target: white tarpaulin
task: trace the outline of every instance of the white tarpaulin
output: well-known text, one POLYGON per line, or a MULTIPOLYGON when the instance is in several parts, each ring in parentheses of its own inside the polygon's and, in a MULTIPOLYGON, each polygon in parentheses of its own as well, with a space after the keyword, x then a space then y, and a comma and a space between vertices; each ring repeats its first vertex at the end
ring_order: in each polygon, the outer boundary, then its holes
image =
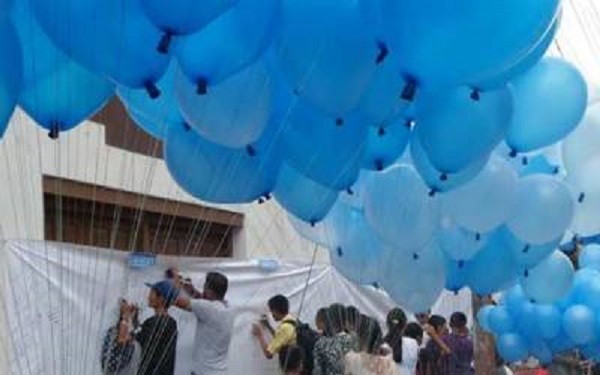
MULTIPOLYGON (((7 317, 8 328, 0 329, 0 333, 9 332, 12 343, 9 353, 9 374, 71 375, 100 374, 99 354, 102 339, 107 328, 116 322, 118 299, 124 297, 142 306, 142 320, 151 314, 145 303, 147 292, 144 282, 158 281, 169 266, 178 266, 185 275, 191 276, 195 285, 201 286, 205 273, 215 269, 228 276, 230 283, 227 299, 237 312, 234 337, 230 351, 229 365, 231 374, 260 375, 277 373, 275 361, 266 361, 250 333, 250 327, 265 311, 267 298, 280 293, 290 297, 293 313, 300 311, 300 319, 312 324, 317 309, 337 302, 358 307, 361 311, 382 320, 394 303, 381 292, 374 289, 356 286, 344 278, 328 265, 316 265, 311 269, 307 264, 283 263, 275 270, 268 272, 254 261, 242 261, 171 257, 159 257, 155 266, 141 270, 133 270, 128 265, 126 253, 102 249, 44 242, 5 242, 0 265, 4 265, 1 296, 7 317)), ((177 320, 179 332, 176 374, 189 375, 195 322, 191 314, 172 308, 171 313, 177 320)), ((460 310, 470 314, 470 298, 467 294, 456 296, 445 295, 434 309, 447 316, 451 311, 460 310)))

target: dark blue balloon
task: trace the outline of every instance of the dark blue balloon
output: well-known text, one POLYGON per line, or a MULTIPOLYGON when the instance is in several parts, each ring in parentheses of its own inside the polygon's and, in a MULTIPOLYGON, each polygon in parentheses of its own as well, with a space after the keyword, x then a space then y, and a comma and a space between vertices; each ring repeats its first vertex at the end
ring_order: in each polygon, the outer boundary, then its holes
POLYGON ((176 35, 182 35, 194 32, 206 25, 236 4, 238 0, 171 0, 167 1, 157 0, 140 0, 142 9, 150 20, 159 28, 169 34, 176 35))
POLYGON ((332 208, 335 203, 338 196, 338 192, 320 184, 305 176, 294 168, 284 163, 279 172, 273 194, 278 203, 294 216, 307 222, 314 224, 322 220, 332 208))
POLYGON ((131 89, 125 86, 118 86, 117 93, 130 115, 142 129, 157 139, 164 139, 168 126, 183 126, 185 122, 181 114, 175 94, 175 78, 178 68, 176 63, 172 62, 169 68, 163 77, 157 82, 157 86, 161 91, 161 97, 154 99, 150 98, 143 89, 131 89))
POLYGON ((380 171, 391 165, 401 157, 409 141, 411 132, 409 127, 405 124, 401 122, 397 122, 389 126, 377 128, 373 127, 369 128, 365 153, 362 165, 364 169, 380 171))
POLYGON ((270 193, 274 186, 281 160, 277 150, 270 148, 270 140, 262 139, 248 148, 228 148, 209 142, 198 135, 192 130, 183 126, 171 126, 168 130, 164 148, 165 159, 170 174, 181 187, 196 198, 215 203, 248 203, 270 193))
POLYGON ((178 62, 182 70, 189 80, 199 86, 206 85, 208 90, 213 85, 238 72, 258 59, 264 52, 277 34, 281 3, 279 0, 241 0, 235 7, 201 30, 180 40, 175 51, 178 62))
POLYGON ((337 190, 347 189, 356 181, 365 150, 364 144, 369 127, 354 116, 338 118, 326 115, 315 108, 300 100, 291 105, 283 133, 284 149, 284 154, 290 165, 308 177, 327 187, 337 190))
POLYGON ((3 20, 0 24, 0 48, 5 52, 0 60, 0 137, 2 137, 5 131, 16 104, 19 93, 21 89, 22 79, 22 67, 23 61, 21 45, 15 29, 12 23, 8 20, 3 20))
POLYGON ((156 48, 161 38, 161 31, 148 20, 140 8, 139 1, 105 0, 88 0, 82 1, 60 0, 51 1, 41 0, 32 0, 32 10, 40 25, 56 46, 80 64, 92 71, 105 74, 120 84, 135 88, 145 87, 151 96, 155 97, 161 94, 154 84, 166 71, 169 61, 169 56, 157 52, 156 48))
POLYGON ((14 1, 12 0, 5 0, 0 3, 0 16, 9 12, 11 9, 13 5, 14 1))
POLYGON ((449 90, 423 92, 416 104, 416 126, 415 133, 433 166, 441 172, 448 173, 458 173, 482 158, 490 154, 503 138, 509 125, 513 106, 511 92, 507 87, 498 90, 480 93, 477 98, 473 98, 472 88, 460 87, 449 90))

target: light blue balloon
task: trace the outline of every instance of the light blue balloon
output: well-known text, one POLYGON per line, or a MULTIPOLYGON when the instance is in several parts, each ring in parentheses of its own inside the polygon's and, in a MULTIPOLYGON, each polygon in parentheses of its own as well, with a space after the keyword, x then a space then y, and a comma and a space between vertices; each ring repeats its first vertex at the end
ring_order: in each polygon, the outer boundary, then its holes
POLYGON ((396 56, 401 72, 423 85, 440 86, 450 86, 460 84, 468 84, 474 86, 480 82, 485 82, 501 73, 522 59, 544 36, 554 21, 559 8, 560 1, 515 0, 505 1, 501 0, 485 1, 474 0, 464 1, 459 4, 445 0, 407 0, 403 1, 383 0, 382 11, 384 39, 388 44, 391 56, 396 56))
POLYGON ((0 60, 0 137, 3 136, 13 112, 21 89, 22 79, 22 69, 23 59, 21 46, 19 38, 13 25, 10 21, 4 20, 0 25, 0 47, 4 51, 11 51, 7 53, 0 60))
POLYGON ((440 247, 449 258, 456 261, 464 261, 473 258, 483 247, 489 238, 485 235, 468 231, 456 225, 448 224, 447 226, 442 219, 442 225, 437 235, 437 237, 440 247))
POLYGON ((237 5, 200 31, 181 39, 178 44, 175 52, 177 60, 182 70, 189 80, 197 85, 201 90, 205 85, 208 92, 214 85, 240 71, 257 60, 272 42, 278 31, 281 4, 280 0, 240 0, 237 5))
POLYGON ((550 145, 562 139, 574 129, 583 117, 587 104, 587 86, 585 80, 579 71, 572 65, 564 60, 556 58, 545 58, 525 74, 512 81, 512 85, 514 100, 514 113, 506 137, 506 142, 511 149, 517 152, 527 152, 550 145))
POLYGON ((457 293, 466 286, 466 274, 464 265, 464 261, 457 261, 449 258, 445 255, 445 263, 446 275, 445 288, 450 291, 457 293))
POLYGON ((572 292, 576 293, 573 297, 572 302, 577 302, 589 307, 595 311, 600 310, 600 278, 593 278, 580 285, 572 292))
POLYGON ((495 306, 491 305, 486 305, 479 309, 477 313, 477 320, 481 328, 485 331, 489 333, 493 333, 492 332, 489 321, 491 312, 495 309, 495 306))
POLYGON ((517 278, 517 273, 518 269, 514 257, 510 251, 504 247, 497 233, 493 233, 490 237, 485 246, 470 260, 466 262, 468 284, 472 291, 480 295, 487 295, 507 288, 514 284, 517 278))
POLYGON ((478 175, 483 169, 488 162, 489 156, 486 156, 478 160, 461 172, 444 176, 431 164, 428 157, 423 149, 418 137, 412 135, 410 145, 410 156, 415 168, 423 180, 431 190, 432 193, 443 192, 447 192, 458 188, 466 184, 478 175))
POLYGON ((538 327, 536 324, 537 314, 536 305, 528 301, 523 301, 519 309, 516 321, 519 333, 525 338, 529 341, 537 341, 542 337, 538 327))
POLYGON ((362 168, 370 170, 381 171, 388 167, 398 160, 403 154, 410 139, 411 133, 410 127, 401 122, 397 122, 389 126, 377 128, 373 127, 369 127, 365 153, 362 163, 362 168))
MULTIPOLYGON (((600 272, 594 269, 588 268, 581 268, 575 272, 575 274, 571 288, 567 296, 561 299, 558 303, 564 310, 574 304, 587 304, 590 302, 590 298, 594 298, 598 293, 597 287, 598 289, 597 281, 600 280, 600 272)), ((589 306, 595 306, 595 302, 589 306)))
POLYGON ((168 1, 156 0, 140 0, 142 10, 146 15, 155 25, 166 33, 174 35, 185 35, 197 31, 224 13, 236 4, 238 0, 172 0, 168 1))
POLYGON ((518 316, 521 312, 523 306, 528 300, 528 299, 523 291, 521 286, 517 284, 505 292, 502 296, 501 303, 506 306, 509 310, 514 316, 518 316))
POLYGON ((478 175, 466 184, 444 196, 445 203, 445 212, 459 225, 474 232, 483 233, 493 230, 503 224, 513 214, 516 195, 517 175, 506 161, 497 157, 493 156, 478 175))
POLYGON ((560 166, 551 164, 545 156, 540 154, 535 156, 531 158, 527 158, 527 163, 522 167, 520 172, 520 176, 526 176, 534 174, 540 174, 555 175, 560 172, 560 166))
POLYGON ((13 13, 13 18, 18 26, 17 30, 23 46, 23 78, 22 89, 19 99, 19 104, 40 126, 51 131, 52 137, 57 136, 58 132, 68 130, 76 126, 99 110, 114 93, 114 85, 105 77, 89 70, 76 63, 58 50, 41 29, 27 7, 27 2, 19 2, 13 13))
POLYGON ((340 201, 352 207, 360 210, 364 210, 364 199, 366 187, 366 184, 372 174, 378 172, 372 172, 364 170, 361 170, 358 178, 354 184, 350 188, 340 192, 340 196, 339 197, 340 201))
POLYGON ((380 281, 383 258, 383 246, 364 218, 362 211, 356 209, 342 204, 342 209, 344 213, 342 222, 335 223, 333 227, 336 234, 337 243, 334 249, 331 250, 330 255, 331 261, 334 267, 343 275, 350 280, 360 285, 370 285, 380 281))
POLYGON ((525 268, 530 268, 535 266, 559 248, 562 239, 562 235, 554 240, 544 244, 538 245, 529 245, 519 239, 513 234, 506 227, 502 227, 501 230, 503 236, 502 238, 507 249, 511 250, 514 256, 518 265, 525 268))
MULTIPOLYGON (((288 213, 288 219, 298 234, 304 238, 327 249, 334 249, 336 241, 334 231, 331 224, 331 220, 327 220, 327 218, 313 224, 305 221, 296 217, 290 213, 288 213)), ((334 211, 335 204, 333 209, 334 211)))
POLYGON ((508 333, 514 330, 515 326, 514 320, 507 307, 503 306, 496 306, 490 311, 488 319, 488 323, 490 328, 496 335, 500 335, 508 333))
POLYGON ((269 149, 269 141, 262 139, 253 146, 253 152, 249 153, 247 148, 228 148, 210 142, 204 139, 189 128, 175 126, 171 126, 168 130, 164 146, 165 161, 170 174, 181 187, 193 196, 199 199, 215 203, 247 203, 266 195, 272 191, 281 161, 280 155, 276 149, 269 149))
POLYGON ((437 246, 433 245, 414 253, 397 248, 389 248, 385 256, 385 264, 382 270, 381 284, 393 300, 402 307, 411 312, 420 312, 429 310, 437 300, 444 287, 446 277, 445 275, 444 258, 437 246), (420 280, 416 284, 414 280, 420 280))
POLYGON ((327 187, 337 190, 347 189, 356 181, 365 150, 364 146, 367 133, 369 127, 355 117, 339 118, 329 116, 304 102, 298 101, 290 106, 283 133, 283 139, 285 156, 289 164, 308 177, 327 187))
POLYGON ((574 305, 565 311, 563 318, 563 329, 570 339, 577 345, 584 345, 593 342, 596 338, 596 331, 595 327, 596 321, 596 314, 589 307, 582 305, 574 305))
POLYGON ((82 1, 60 0, 53 1, 33 0, 31 4, 33 12, 39 24, 56 46, 77 62, 91 71, 106 74, 117 83, 134 88, 144 87, 153 98, 159 96, 160 92, 154 83, 163 75, 169 65, 169 56, 157 53, 156 48, 161 38, 161 31, 148 20, 140 8, 139 1, 105 0, 88 0, 82 1))
POLYGON ((600 271, 600 245, 596 244, 591 244, 584 247, 583 251, 579 255, 579 268, 588 268, 600 271))
POLYGON ((517 61, 512 65, 490 80, 481 83, 477 86, 482 89, 494 89, 505 86, 507 82, 525 73, 537 64, 544 55, 552 43, 560 24, 560 14, 559 14, 551 27, 541 40, 537 44, 534 48, 529 51, 525 56, 517 61))
POLYGON ((357 107, 362 96, 370 83, 377 65, 376 60, 379 52, 372 30, 362 17, 358 2, 351 0, 291 0, 283 2, 282 15, 282 33, 277 45, 279 64, 295 90, 302 98, 331 115, 336 116, 344 115, 357 107))
POLYGON ((373 174, 367 182, 365 197, 365 215, 369 223, 379 235, 381 239, 398 248, 411 250, 420 249, 429 243, 433 238, 438 228, 439 216, 439 200, 435 197, 429 197, 428 190, 414 169, 407 165, 397 165, 381 173, 373 174))
POLYGON ((316 223, 323 219, 331 209, 337 200, 338 192, 322 185, 305 176, 294 168, 284 163, 280 169, 275 188, 273 194, 280 205, 293 215, 309 223, 316 223))
POLYGON ((558 250, 554 252, 535 267, 531 269, 521 278, 520 282, 527 296, 539 303, 554 303, 567 295, 573 282, 574 272, 573 266, 568 257, 558 250))
POLYGON ((516 201, 512 215, 507 222, 508 229, 524 242, 535 245, 547 243, 561 236, 569 226, 574 214, 574 205, 572 196, 569 190, 563 183, 553 176, 543 175, 531 175, 520 179, 517 185, 516 192, 516 201), (540 220, 543 216, 544 220, 540 220))
POLYGON ((213 142, 230 147, 242 147, 258 139, 268 122, 274 101, 273 96, 274 91, 271 81, 269 71, 263 62, 259 61, 217 85, 204 95, 197 95, 196 86, 180 73, 176 79, 176 94, 183 117, 200 135, 213 142))
POLYGON ((525 341, 520 335, 513 333, 508 333, 501 335, 498 339, 497 344, 497 348, 499 353, 503 359, 507 362, 515 362, 526 359, 528 355, 528 349, 525 341))
POLYGON ((172 62, 165 75, 156 83, 161 91, 161 96, 155 99, 151 99, 143 89, 131 89, 125 86, 118 86, 117 93, 123 103, 131 116, 142 129, 157 139, 164 139, 168 126, 181 126, 186 123, 181 113, 179 107, 175 94, 175 79, 178 69, 177 64, 172 62))
POLYGON ((551 339, 557 336, 561 332, 562 316, 560 311, 555 305, 543 304, 536 304, 536 321, 537 327, 543 339, 551 339))
POLYGON ((423 92, 416 105, 416 126, 415 133, 433 165, 442 173, 456 173, 463 170, 476 161, 491 153, 504 137, 510 121, 513 106, 511 92, 507 87, 498 90, 480 93, 477 99, 472 99, 472 89, 464 87, 459 87, 448 90, 431 91, 423 92))
POLYGON ((546 365, 550 364, 553 359, 553 355, 552 351, 547 344, 540 340, 533 343, 530 343, 529 347, 529 351, 531 355, 538 360, 541 364, 546 365))

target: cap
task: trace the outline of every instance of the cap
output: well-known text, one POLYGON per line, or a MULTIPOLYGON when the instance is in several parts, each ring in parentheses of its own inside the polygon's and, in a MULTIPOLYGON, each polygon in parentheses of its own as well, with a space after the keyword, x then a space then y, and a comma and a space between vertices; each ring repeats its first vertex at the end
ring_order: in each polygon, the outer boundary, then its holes
POLYGON ((175 302, 178 296, 179 291, 171 281, 167 280, 163 280, 153 284, 151 283, 146 283, 144 284, 153 290, 166 300, 168 306, 175 302))

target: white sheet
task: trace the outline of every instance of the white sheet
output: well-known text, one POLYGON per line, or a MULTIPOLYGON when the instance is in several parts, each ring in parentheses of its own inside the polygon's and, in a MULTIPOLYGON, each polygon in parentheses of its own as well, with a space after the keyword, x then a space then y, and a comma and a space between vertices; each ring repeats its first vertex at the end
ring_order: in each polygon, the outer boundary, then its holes
MULTIPOLYGON (((128 267, 126 253, 102 249, 43 242, 16 241, 5 243, 3 251, 4 264, 2 296, 8 318, 8 327, 0 331, 8 331, 13 342, 9 354, 9 370, 0 373, 59 375, 100 374, 99 349, 104 332, 117 317, 117 300, 123 296, 144 306, 147 290, 143 283, 159 280, 165 268, 176 264, 186 274, 191 276, 195 285, 200 286, 207 271, 218 270, 228 276, 230 283, 228 299, 238 312, 234 337, 230 351, 230 373, 250 375, 276 374, 276 363, 264 359, 257 344, 250 335, 250 326, 266 309, 265 302, 272 295, 280 293, 290 297, 294 314, 300 311, 300 319, 312 324, 314 315, 319 308, 335 302, 355 305, 362 311, 383 320, 387 311, 395 305, 385 294, 374 289, 356 286, 344 278, 328 265, 315 265, 312 270, 306 264, 282 263, 276 272, 266 273, 253 261, 216 260, 211 259, 160 257, 156 266, 138 272, 128 267)), ((190 314, 172 308, 172 315, 177 319, 179 331, 177 369, 177 375, 188 375, 195 322, 190 314)), ((470 296, 465 293, 458 296, 445 295, 433 309, 447 315, 456 309, 470 314, 470 296)), ((141 312, 144 318, 151 313, 147 307, 141 312)))

